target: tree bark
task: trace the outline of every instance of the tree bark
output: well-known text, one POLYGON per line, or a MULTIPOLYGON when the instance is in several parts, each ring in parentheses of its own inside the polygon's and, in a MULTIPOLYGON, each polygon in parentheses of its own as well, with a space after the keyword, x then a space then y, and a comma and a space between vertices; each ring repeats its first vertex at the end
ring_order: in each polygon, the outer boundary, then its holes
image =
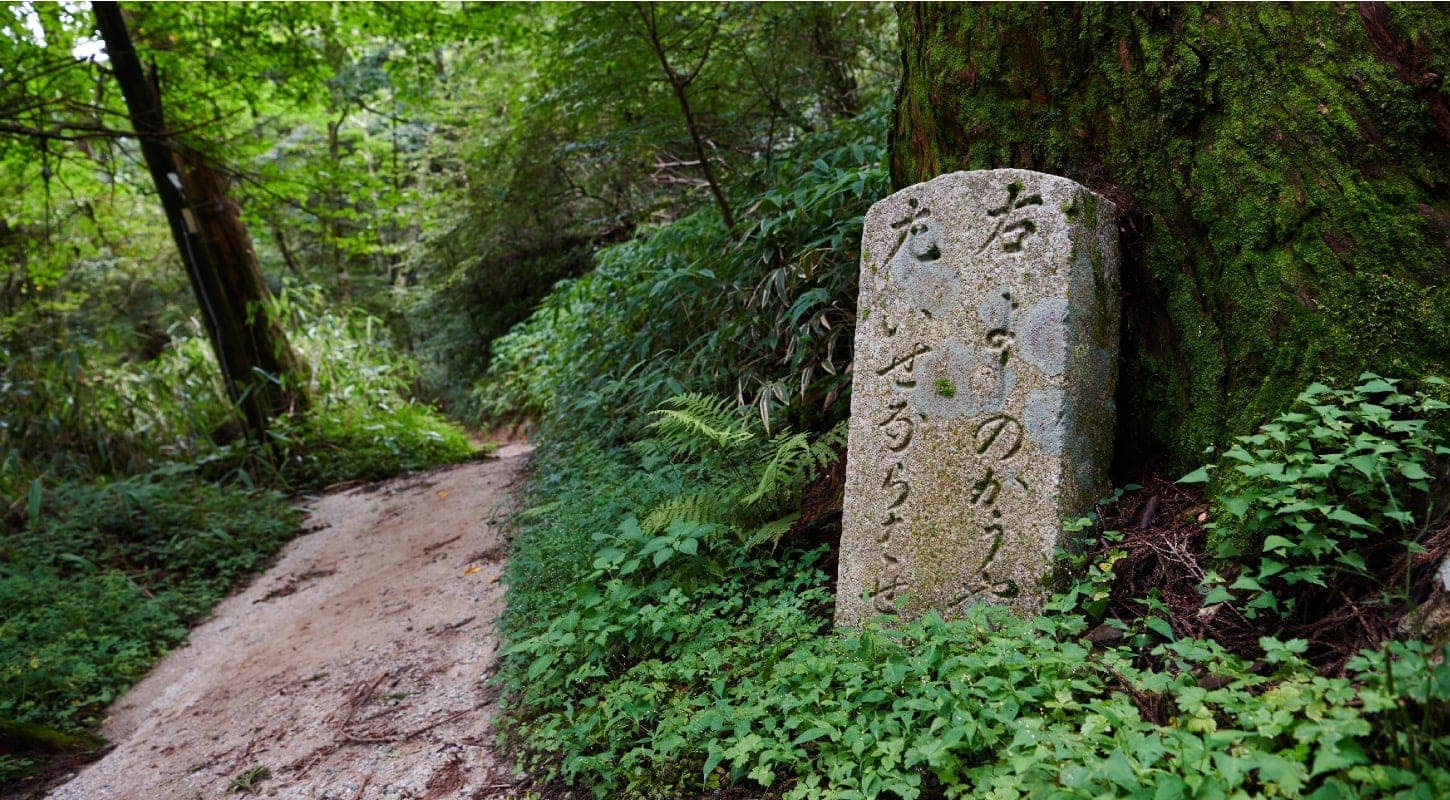
POLYGON ((289 271, 295 275, 301 275, 301 267, 292 251, 283 229, 273 221, 270 226, 274 240, 277 245, 284 264, 289 271))
POLYGON ((1450 68, 1450 17, 1434 7, 1324 4, 1161 5, 1103 4, 898 5, 904 69, 890 141, 892 178, 899 187, 953 170, 1021 167, 1068 176, 1112 198, 1124 213, 1124 334, 1119 403, 1119 454, 1131 468, 1145 460, 1172 469, 1201 461, 1203 447, 1249 431, 1282 409, 1313 379, 1346 383, 1368 369, 1394 378, 1444 374, 1450 366, 1450 115, 1440 77, 1450 68))
POLYGON ((238 206, 227 196, 227 178, 199 154, 176 144, 166 127, 158 87, 146 75, 133 46, 119 6, 113 2, 94 2, 93 9, 113 71, 122 92, 142 151, 201 311, 229 396, 241 412, 249 437, 260 439, 269 420, 281 413, 299 409, 305 402, 305 371, 292 351, 281 328, 266 310, 268 293, 238 206))
MULTIPOLYGON (((324 230, 327 237, 332 259, 335 279, 339 299, 343 304, 351 303, 351 284, 349 258, 341 243, 343 234, 339 220, 340 212, 345 202, 341 192, 334 179, 330 178, 326 194, 328 198, 328 207, 324 230)), ((341 160, 339 131, 347 116, 347 111, 344 107, 336 121, 328 121, 327 128, 328 153, 331 164, 338 164, 341 160)))

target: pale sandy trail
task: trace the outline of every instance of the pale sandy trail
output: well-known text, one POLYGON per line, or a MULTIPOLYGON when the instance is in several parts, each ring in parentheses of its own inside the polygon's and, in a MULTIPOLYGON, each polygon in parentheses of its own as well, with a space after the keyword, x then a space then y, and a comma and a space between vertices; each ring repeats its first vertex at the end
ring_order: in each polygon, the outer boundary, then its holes
POLYGON ((494 623, 502 609, 504 543, 494 521, 506 512, 528 456, 528 446, 508 445, 495 458, 321 497, 312 504, 307 533, 290 544, 272 569, 217 607, 214 617, 194 631, 187 646, 171 654, 113 708, 102 733, 117 747, 49 795, 56 800, 158 800, 239 797, 232 782, 258 766, 272 775, 254 782, 253 796, 318 800, 373 800, 377 798, 499 798, 519 796, 508 763, 493 749, 493 696, 484 683, 498 655, 494 623))

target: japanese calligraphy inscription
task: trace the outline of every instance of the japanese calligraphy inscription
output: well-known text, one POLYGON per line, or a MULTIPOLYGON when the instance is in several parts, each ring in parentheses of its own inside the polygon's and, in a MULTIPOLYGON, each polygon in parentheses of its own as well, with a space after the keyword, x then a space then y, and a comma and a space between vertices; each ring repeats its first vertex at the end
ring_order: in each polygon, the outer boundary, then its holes
POLYGON ((1111 203, 1066 178, 1021 170, 957 172, 902 190, 871 207, 864 229, 845 503, 836 618, 851 625, 878 615, 918 615, 932 608, 950 617, 977 602, 1005 603, 1026 614, 1040 609, 1063 518, 1080 514, 1105 490, 1113 441, 1119 305, 1116 211, 1111 203))

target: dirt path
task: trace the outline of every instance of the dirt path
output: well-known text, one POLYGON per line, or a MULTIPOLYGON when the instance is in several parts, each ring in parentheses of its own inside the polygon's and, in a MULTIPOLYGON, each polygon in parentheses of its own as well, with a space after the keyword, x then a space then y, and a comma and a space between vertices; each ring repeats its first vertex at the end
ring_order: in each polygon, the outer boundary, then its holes
POLYGON ((188 645, 168 656, 114 708, 102 732, 117 748, 49 795, 56 800, 181 800, 232 797, 248 783, 254 796, 319 800, 372 800, 379 798, 497 798, 516 796, 510 768, 493 750, 493 697, 481 680, 491 672, 498 647, 492 624, 502 609, 504 544, 492 520, 504 512, 528 456, 527 446, 507 445, 494 458, 322 497, 312 505, 308 533, 291 543, 273 568, 216 609, 214 617, 194 631, 188 645))

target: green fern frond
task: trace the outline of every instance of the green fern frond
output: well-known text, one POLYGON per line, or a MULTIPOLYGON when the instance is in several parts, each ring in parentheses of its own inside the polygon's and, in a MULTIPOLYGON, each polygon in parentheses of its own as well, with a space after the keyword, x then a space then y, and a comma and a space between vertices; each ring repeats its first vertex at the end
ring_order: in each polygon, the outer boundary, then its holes
POLYGON ((641 528, 655 536, 674 522, 717 523, 733 528, 754 543, 760 530, 767 530, 766 539, 777 538, 789 528, 789 519, 778 530, 772 519, 788 509, 803 487, 837 458, 848 428, 843 423, 813 440, 811 434, 782 431, 766 439, 750 412, 727 399, 689 393, 672 398, 654 412, 656 419, 649 427, 654 437, 634 446, 641 457, 671 461, 692 460, 696 463, 684 467, 693 477, 691 490, 666 498, 642 517, 641 528))
POLYGON ((689 494, 672 497, 652 508, 641 521, 642 529, 651 534, 657 534, 673 523, 680 521, 693 523, 726 522, 732 516, 732 512, 737 503, 738 493, 730 491, 730 487, 710 486, 689 494))
POLYGON ((773 449, 769 458, 760 465, 755 489, 743 498, 742 502, 748 506, 754 506, 769 498, 782 498, 800 489, 837 458, 839 449, 846 441, 847 425, 842 422, 812 442, 806 433, 792 434, 784 431, 771 441, 773 449))
POLYGON ((843 420, 813 442, 811 446, 813 456, 819 469, 830 466, 838 457, 839 451, 847 445, 849 427, 847 421, 843 420))
POLYGON ((800 516, 798 512, 762 524, 754 531, 746 542, 746 548, 753 548, 769 542, 771 548, 775 546, 784 535, 788 533, 800 516))
POLYGON ((628 447, 638 455, 642 463, 647 467, 652 466, 651 462, 661 461, 666 462, 674 460, 679 455, 675 446, 668 442, 654 438, 645 438, 629 442, 628 447))
POLYGON ((774 498, 799 487, 809 479, 815 465, 815 457, 807 435, 803 433, 790 434, 782 433, 772 442, 774 449, 769 459, 761 464, 758 479, 754 490, 741 500, 746 506, 753 506, 768 498, 774 498))
POLYGON ((712 449, 726 449, 757 437, 748 417, 728 399, 692 393, 675 396, 651 413, 657 419, 647 427, 659 441, 679 455, 697 455, 712 449))

